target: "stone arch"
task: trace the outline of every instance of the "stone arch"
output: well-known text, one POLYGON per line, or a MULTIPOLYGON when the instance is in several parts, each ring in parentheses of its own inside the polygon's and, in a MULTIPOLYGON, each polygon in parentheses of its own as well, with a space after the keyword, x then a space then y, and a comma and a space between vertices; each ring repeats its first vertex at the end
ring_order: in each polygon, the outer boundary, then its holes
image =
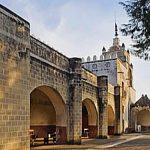
POLYGON ((115 114, 113 109, 111 105, 108 105, 108 134, 110 135, 114 134, 115 120, 115 114))
POLYGON ((43 138, 46 138, 50 132, 51 135, 52 134, 56 134, 56 143, 60 144, 61 143, 65 143, 67 138, 66 131, 67 124, 67 120, 66 107, 63 99, 62 98, 62 97, 57 90, 51 87, 43 85, 36 88, 31 92, 30 97, 30 113, 31 111, 30 117, 31 115, 30 120, 31 124, 30 125, 31 129, 35 130, 35 133, 40 135, 36 135, 43 138))
POLYGON ((141 127, 141 131, 144 132, 150 132, 150 110, 142 110, 138 112, 137 115, 137 125, 140 125, 141 127))
POLYGON ((89 138, 93 138, 97 136, 98 125, 97 121, 98 119, 96 107, 94 103, 91 99, 84 99, 82 102, 82 126, 83 124, 82 129, 83 135, 85 131, 84 132, 85 128, 84 128, 85 126, 88 130, 88 136, 89 138), (85 117, 84 115, 86 115, 86 119, 85 117), (86 121, 86 125, 85 123, 86 121))

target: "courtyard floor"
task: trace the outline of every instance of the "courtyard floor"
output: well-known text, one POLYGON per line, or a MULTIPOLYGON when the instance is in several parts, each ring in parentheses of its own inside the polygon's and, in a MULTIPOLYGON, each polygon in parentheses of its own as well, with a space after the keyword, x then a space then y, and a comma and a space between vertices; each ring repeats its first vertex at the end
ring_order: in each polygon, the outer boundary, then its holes
POLYGON ((83 150, 81 149, 88 150, 96 150, 100 149, 101 150, 105 149, 112 150, 150 150, 150 134, 142 134, 137 133, 133 134, 126 134, 119 136, 112 136, 108 139, 82 139, 82 144, 80 145, 46 145, 35 147, 31 147, 31 150, 58 150, 56 149, 65 150, 83 150))

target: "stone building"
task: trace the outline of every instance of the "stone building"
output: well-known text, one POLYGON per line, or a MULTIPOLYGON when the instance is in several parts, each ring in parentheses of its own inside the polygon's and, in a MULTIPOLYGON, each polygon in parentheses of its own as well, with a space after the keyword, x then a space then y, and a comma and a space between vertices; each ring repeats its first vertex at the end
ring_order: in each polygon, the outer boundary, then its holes
POLYGON ((146 96, 148 95, 142 95, 140 99, 135 103, 132 105, 131 106, 131 113, 132 129, 134 129, 134 131, 139 132, 150 132, 150 99, 146 96))
POLYGON ((81 58, 69 58, 60 53, 49 46, 43 43, 30 35, 30 26, 29 22, 25 20, 4 6, 0 5, 0 150, 30 150, 30 136, 29 132, 31 128, 37 137, 42 138, 46 138, 50 134, 56 133, 56 144, 68 143, 77 144, 81 144, 81 137, 86 135, 90 138, 107 138, 109 134, 121 134, 128 125, 128 108, 133 98, 134 92, 132 81, 132 66, 129 61, 129 52, 125 51, 124 46, 119 46, 119 41, 118 37, 115 37, 113 45, 107 53, 103 48, 102 60, 97 61, 95 57, 93 62, 82 63, 81 58), (87 64, 91 64, 89 68, 87 64), (90 68, 91 65, 93 69, 90 68))
MULTIPOLYGON (((131 62, 130 64, 130 56, 129 51, 125 49, 125 44, 120 45, 120 41, 118 37, 117 29, 117 25, 115 23, 115 37, 113 40, 113 45, 106 51, 105 47, 103 47, 102 51, 102 55, 97 60, 95 55, 91 61, 89 55, 86 62, 84 62, 84 58, 82 64, 84 67, 92 72, 98 76, 96 77, 103 76, 107 76, 108 78, 108 83, 113 87, 114 91, 112 90, 108 96, 108 103, 113 110, 114 118, 118 119, 120 122, 119 133, 124 132, 127 127, 131 126, 130 119, 131 114, 130 113, 130 104, 135 101, 135 90, 133 86, 133 66, 131 62), (116 95, 116 91, 118 93, 116 90, 119 88, 119 91, 120 99, 115 99, 114 95, 116 95)), ((109 125, 113 130, 112 126, 115 127, 115 121, 107 124, 109 125)))

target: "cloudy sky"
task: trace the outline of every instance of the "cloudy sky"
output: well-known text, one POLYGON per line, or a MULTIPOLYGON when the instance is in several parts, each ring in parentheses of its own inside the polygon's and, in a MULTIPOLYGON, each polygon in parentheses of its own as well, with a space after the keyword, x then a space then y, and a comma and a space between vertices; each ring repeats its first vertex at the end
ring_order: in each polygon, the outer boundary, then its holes
MULTIPOLYGON (((31 28, 31 34, 48 44, 55 49, 69 57, 74 57, 74 56, 87 58, 85 57, 95 55, 100 56, 102 47, 105 46, 107 50, 112 44, 112 40, 114 36, 114 29, 115 15, 119 29, 123 23, 127 23, 128 19, 126 14, 121 5, 118 4, 120 0, 0 0, 1 4, 7 7, 25 19, 30 22, 31 28)), ((135 88, 137 92, 137 100, 143 94, 147 94, 150 98, 150 62, 146 62, 132 56, 132 61, 134 68, 134 73, 133 75, 135 88)), ((126 48, 130 48, 131 41, 129 37, 123 37, 119 31, 119 36, 121 43, 124 42, 126 46, 126 48)))

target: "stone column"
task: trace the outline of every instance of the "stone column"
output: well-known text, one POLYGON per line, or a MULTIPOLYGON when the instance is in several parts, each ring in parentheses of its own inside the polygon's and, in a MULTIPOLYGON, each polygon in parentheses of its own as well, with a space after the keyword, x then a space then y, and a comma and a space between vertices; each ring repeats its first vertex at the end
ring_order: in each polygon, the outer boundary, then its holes
POLYGON ((132 107, 131 110, 131 127, 135 132, 136 130, 136 124, 135 126, 136 122, 136 114, 135 107, 132 107))
POLYGON ((81 59, 79 58, 71 58, 70 61, 70 73, 69 88, 69 92, 70 96, 68 104, 68 143, 75 144, 81 144, 82 126, 82 95, 81 78, 81 59))
POLYGON ((121 93, 120 86, 116 86, 114 89, 114 94, 115 92, 114 98, 115 96, 115 133, 116 135, 120 135, 122 132, 122 121, 123 123, 122 118, 123 120, 122 113, 122 106, 121 93))
POLYGON ((136 109, 136 107, 132 108, 132 128, 135 130, 133 131, 137 131, 137 113, 138 113, 136 109))
POLYGON ((106 76, 99 76, 101 77, 97 77, 98 93, 98 99, 99 115, 99 138, 107 138, 108 136, 108 77, 106 76))

